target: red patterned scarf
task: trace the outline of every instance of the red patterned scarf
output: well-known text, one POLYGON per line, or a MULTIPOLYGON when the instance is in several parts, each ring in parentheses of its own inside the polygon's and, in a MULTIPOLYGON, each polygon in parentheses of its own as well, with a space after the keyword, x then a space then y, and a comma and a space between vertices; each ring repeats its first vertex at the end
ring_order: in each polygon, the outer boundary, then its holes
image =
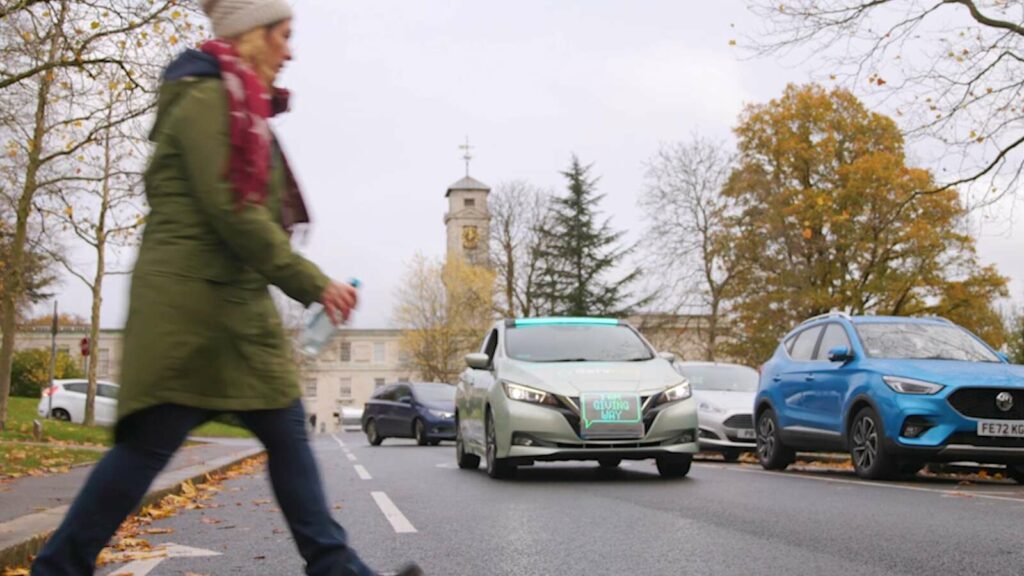
MULTIPOLYGON (((227 176, 233 185, 240 206, 246 203, 263 204, 266 200, 270 168, 272 137, 268 122, 268 118, 288 110, 288 91, 275 88, 273 97, 255 71, 239 55, 234 45, 222 39, 215 39, 201 45, 202 52, 212 55, 218 60, 229 103, 230 157, 227 176)), ((289 188, 285 203, 295 203, 298 190, 293 177, 288 174, 289 188)), ((293 222, 283 222, 287 230, 293 222)), ((303 203, 299 194, 296 201, 303 203)))

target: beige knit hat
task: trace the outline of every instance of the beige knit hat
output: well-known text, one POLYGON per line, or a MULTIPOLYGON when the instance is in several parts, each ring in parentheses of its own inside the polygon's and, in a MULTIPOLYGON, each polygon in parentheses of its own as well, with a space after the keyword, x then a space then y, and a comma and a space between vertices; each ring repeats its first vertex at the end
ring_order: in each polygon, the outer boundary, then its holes
POLYGON ((293 12, 287 0, 202 0, 202 8, 211 21, 214 35, 220 38, 231 38, 256 28, 272 24, 293 17, 293 12))

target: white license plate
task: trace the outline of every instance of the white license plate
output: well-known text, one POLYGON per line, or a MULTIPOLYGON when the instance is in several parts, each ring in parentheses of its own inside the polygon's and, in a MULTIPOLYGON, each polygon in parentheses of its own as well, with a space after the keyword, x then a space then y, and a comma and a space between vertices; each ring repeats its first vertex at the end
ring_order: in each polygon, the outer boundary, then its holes
POLYGON ((752 429, 740 429, 737 434, 738 438, 751 440, 755 439, 755 431, 752 429))
POLYGON ((1003 437, 1024 438, 1024 421, 1010 421, 988 420, 983 420, 978 422, 977 427, 977 435, 989 437, 1003 437))

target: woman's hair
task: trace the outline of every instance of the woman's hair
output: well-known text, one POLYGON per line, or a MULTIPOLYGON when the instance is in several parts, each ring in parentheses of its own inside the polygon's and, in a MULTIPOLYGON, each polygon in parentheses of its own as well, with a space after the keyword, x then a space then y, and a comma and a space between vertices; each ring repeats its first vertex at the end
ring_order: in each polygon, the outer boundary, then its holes
POLYGON ((268 49, 268 36, 270 29, 277 24, 271 25, 250 30, 242 34, 235 39, 237 49, 241 58, 251 66, 269 88, 276 78, 276 71, 272 69, 266 61, 268 49))

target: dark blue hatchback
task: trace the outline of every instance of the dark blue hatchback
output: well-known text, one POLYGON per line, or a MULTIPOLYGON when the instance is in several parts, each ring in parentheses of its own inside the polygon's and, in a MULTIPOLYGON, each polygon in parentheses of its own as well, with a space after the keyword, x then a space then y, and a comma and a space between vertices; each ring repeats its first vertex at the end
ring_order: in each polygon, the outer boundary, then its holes
POLYGON ((384 386, 375 391, 365 406, 362 418, 362 427, 370 444, 377 446, 386 438, 414 438, 419 445, 437 445, 441 440, 455 440, 455 387, 442 383, 398 383, 384 386))
POLYGON ((970 332, 946 320, 934 318, 856 317, 836 313, 808 320, 788 334, 763 368, 755 408, 758 455, 763 468, 782 469, 792 462, 796 451, 850 451, 857 474, 867 478, 884 478, 912 474, 926 463, 962 460, 1007 465, 1008 476, 1024 483, 1024 367, 1013 365, 970 332))

